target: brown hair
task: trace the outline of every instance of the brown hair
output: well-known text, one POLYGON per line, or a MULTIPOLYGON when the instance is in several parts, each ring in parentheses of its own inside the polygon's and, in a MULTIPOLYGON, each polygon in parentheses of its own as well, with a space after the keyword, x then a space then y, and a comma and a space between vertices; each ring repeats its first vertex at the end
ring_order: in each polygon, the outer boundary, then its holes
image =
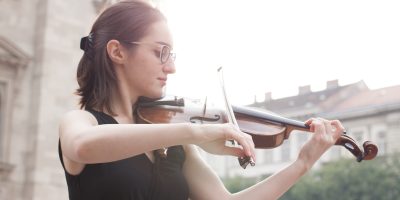
MULTIPOLYGON (((95 108, 104 111, 104 107, 109 114, 114 114, 111 105, 111 100, 112 90, 117 88, 117 79, 112 62, 108 55, 106 48, 108 41, 115 39, 122 42, 133 41, 137 41, 146 35, 150 25, 158 21, 166 19, 160 11, 144 1, 132 0, 130 1, 123 1, 115 4, 104 10, 93 25, 89 35, 89 40, 84 43, 84 48, 85 52, 78 65, 77 74, 77 79, 79 87, 76 92, 77 95, 81 96, 80 101, 81 108, 95 108)), ((122 44, 128 46, 127 42, 122 44)))

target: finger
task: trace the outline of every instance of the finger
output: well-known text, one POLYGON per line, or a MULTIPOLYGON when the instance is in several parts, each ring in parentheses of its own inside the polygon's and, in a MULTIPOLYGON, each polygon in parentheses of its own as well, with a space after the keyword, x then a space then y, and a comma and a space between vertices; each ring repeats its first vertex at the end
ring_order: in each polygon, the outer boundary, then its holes
POLYGON ((315 128, 313 124, 311 123, 316 120, 315 118, 311 118, 309 119, 304 122, 306 126, 307 125, 308 125, 310 129, 311 132, 314 132, 315 130, 315 128))
POLYGON ((339 120, 332 120, 331 123, 337 130, 343 133, 345 129, 339 120))
POLYGON ((311 118, 307 119, 304 123, 307 125, 310 125, 315 119, 316 118, 311 118))
POLYGON ((245 155, 253 158, 254 161, 255 159, 255 151, 254 146, 255 146, 251 136, 250 135, 243 132, 237 127, 233 126, 230 127, 233 128, 229 130, 231 130, 229 135, 231 135, 228 137, 232 137, 232 139, 236 140, 242 147, 245 154, 245 155))
POLYGON ((246 138, 250 146, 251 154, 251 156, 254 162, 256 162, 256 159, 255 146, 252 136, 245 133, 244 133, 246 136, 246 138))
POLYGON ((241 135, 240 137, 242 141, 242 145, 245 151, 245 154, 248 156, 252 156, 252 154, 251 145, 246 137, 247 136, 241 135))
POLYGON ((320 120, 315 120, 311 123, 310 127, 314 127, 314 131, 312 132, 319 134, 324 134, 326 132, 324 123, 320 120))
POLYGON ((334 143, 336 140, 335 133, 336 135, 335 131, 336 133, 336 128, 335 128, 332 126, 331 121, 327 120, 324 120, 323 122, 325 127, 325 131, 326 131, 324 136, 325 140, 329 142, 330 143, 334 143))
POLYGON ((246 134, 240 131, 239 130, 235 136, 237 137, 236 139, 241 145, 242 146, 246 156, 254 157, 253 156, 254 152, 252 149, 254 149, 254 147, 252 147, 252 141, 251 136, 249 139, 249 135, 246 134), (251 142, 248 141, 251 140, 251 142))
POLYGON ((242 157, 246 155, 245 154, 242 148, 234 147, 230 147, 226 146, 222 148, 225 148, 223 149, 224 155, 229 155, 238 157, 242 157))
POLYGON ((332 126, 330 121, 329 120, 321 119, 325 127, 326 132, 324 133, 327 134, 331 134, 334 130, 332 126))
POLYGON ((340 137, 340 135, 344 134, 345 130, 345 129, 339 120, 333 120, 331 121, 332 127, 333 125, 336 129, 335 134, 336 132, 336 138, 340 137))

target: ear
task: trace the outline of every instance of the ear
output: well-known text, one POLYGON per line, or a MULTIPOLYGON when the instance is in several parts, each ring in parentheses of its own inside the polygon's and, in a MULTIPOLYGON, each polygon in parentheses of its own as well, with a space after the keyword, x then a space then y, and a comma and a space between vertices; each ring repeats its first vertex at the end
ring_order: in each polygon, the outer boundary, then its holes
POLYGON ((123 47, 119 41, 114 39, 109 41, 108 40, 107 47, 106 45, 108 55, 113 62, 119 64, 123 64, 126 58, 126 55, 123 47))

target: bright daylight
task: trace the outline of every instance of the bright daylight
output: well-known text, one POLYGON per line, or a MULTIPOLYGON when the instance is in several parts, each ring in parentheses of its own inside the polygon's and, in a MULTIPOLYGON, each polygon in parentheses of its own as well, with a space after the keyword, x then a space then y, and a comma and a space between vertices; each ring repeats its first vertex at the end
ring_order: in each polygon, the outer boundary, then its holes
POLYGON ((400 195, 400 32, 400 0, 156 0, 0 0, 0 200, 278 200, 398 200, 400 195))

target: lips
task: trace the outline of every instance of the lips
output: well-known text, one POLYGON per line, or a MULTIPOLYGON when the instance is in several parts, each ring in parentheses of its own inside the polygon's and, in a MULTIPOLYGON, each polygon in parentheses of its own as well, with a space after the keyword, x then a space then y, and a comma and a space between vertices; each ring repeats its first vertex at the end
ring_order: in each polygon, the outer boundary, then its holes
POLYGON ((165 78, 161 77, 160 77, 156 79, 160 80, 160 81, 164 86, 166 84, 167 80, 166 76, 165 78))

